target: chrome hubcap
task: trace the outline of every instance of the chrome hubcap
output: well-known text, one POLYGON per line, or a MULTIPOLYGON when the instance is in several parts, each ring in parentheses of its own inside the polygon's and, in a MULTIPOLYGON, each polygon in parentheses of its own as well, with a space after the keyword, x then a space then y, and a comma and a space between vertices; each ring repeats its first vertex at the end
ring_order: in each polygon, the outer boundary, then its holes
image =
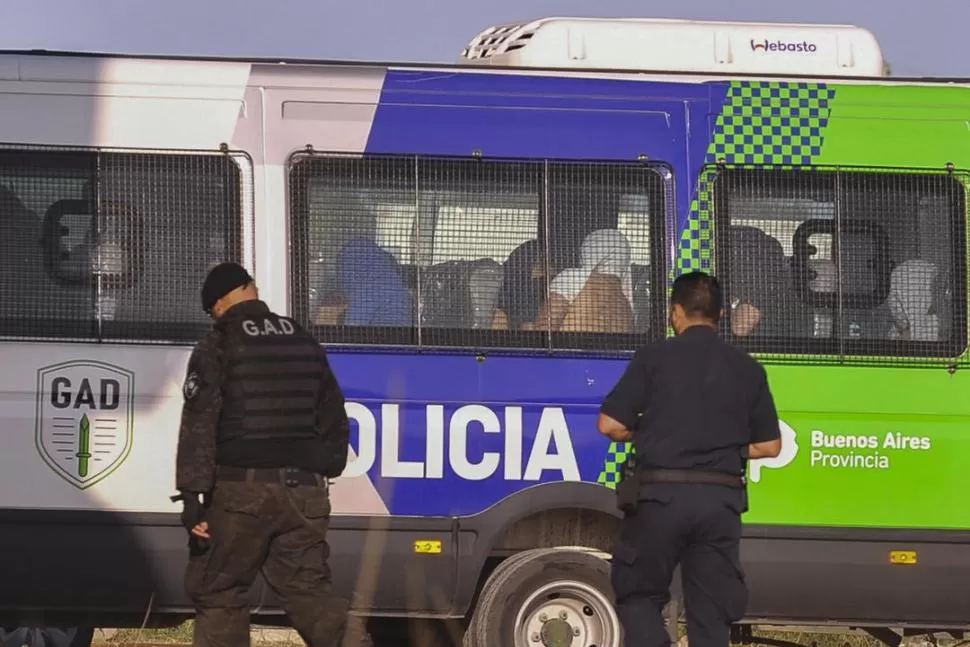
POLYGON ((515 647, 617 647, 619 643, 619 622, 610 602, 599 590, 583 582, 568 580, 549 583, 533 592, 523 604, 516 617, 514 643, 515 647))

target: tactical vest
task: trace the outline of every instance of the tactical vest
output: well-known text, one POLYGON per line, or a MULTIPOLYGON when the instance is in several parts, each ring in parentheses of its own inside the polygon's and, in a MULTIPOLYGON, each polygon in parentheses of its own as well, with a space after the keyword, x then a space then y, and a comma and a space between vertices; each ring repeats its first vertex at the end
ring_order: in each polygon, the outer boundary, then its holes
POLYGON ((217 326, 222 330, 225 373, 222 391, 224 400, 218 430, 218 442, 237 440, 309 439, 317 437, 316 409, 323 371, 318 343, 291 319, 274 314, 260 301, 242 303, 221 318, 217 326))

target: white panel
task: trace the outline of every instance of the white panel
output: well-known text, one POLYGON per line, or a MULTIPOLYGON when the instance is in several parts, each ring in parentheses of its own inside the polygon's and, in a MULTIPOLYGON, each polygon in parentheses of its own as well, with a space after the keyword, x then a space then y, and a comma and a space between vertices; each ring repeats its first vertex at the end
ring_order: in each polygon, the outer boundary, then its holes
MULTIPOLYGON (((265 162, 262 175, 264 200, 257 210, 260 218, 257 223, 256 258, 262 295, 272 309, 288 313, 289 262, 289 242, 286 174, 287 164, 292 153, 302 150, 309 144, 320 151, 364 152, 383 82, 383 74, 377 76, 370 70, 363 70, 361 74, 332 73, 328 69, 327 74, 318 74, 313 82, 319 89, 291 88, 268 89, 263 93, 265 162), (299 105, 295 113, 284 119, 285 104, 299 105)), ((271 81, 265 69, 261 73, 263 81, 271 81)), ((273 77, 272 83, 280 83, 280 79, 273 77)))
POLYGON ((242 104, 241 100, 217 102, 188 99, 169 99, 159 100, 121 97, 111 97, 98 99, 95 125, 96 143, 107 146, 186 148, 213 149, 221 143, 231 141, 242 104))
MULTIPOLYGON (((328 94, 325 99, 330 100, 363 101, 382 87, 385 71, 385 66, 364 67, 359 65, 343 66, 332 64, 258 63, 253 65, 249 81, 251 85, 277 89, 310 90, 323 90, 333 94, 328 94), (364 92, 356 96, 355 92, 364 92)), ((324 95, 317 95, 317 99, 324 100, 324 95)))
POLYGON ((241 100, 209 101, 190 99, 160 99, 146 98, 18 94, 0 93, 0 111, 4 116, 0 123, 0 141, 36 144, 97 146, 136 148, 166 148, 215 149, 222 143, 231 141, 241 107, 241 100))
POLYGON ((0 81, 9 80, 17 80, 19 76, 19 66, 16 57, 0 56, 0 81))
POLYGON ((112 84, 192 86, 205 88, 224 87, 240 90, 247 82, 250 71, 249 63, 235 62, 173 60, 125 58, 40 56, 20 55, 12 58, 19 64, 20 74, 19 78, 24 81, 45 81, 112 84))
MULTIPOLYGON (((364 152, 384 78, 384 70, 319 68, 311 74, 308 69, 297 66, 259 66, 254 73, 253 85, 260 85, 264 160, 257 179, 257 217, 255 242, 257 278, 261 297, 277 312, 290 312, 288 295, 290 282, 289 261, 290 246, 287 177, 287 165, 290 155, 310 144, 319 150, 364 152)), ((336 480, 331 494, 335 514, 356 515, 387 515, 389 510, 366 473, 336 480)), ((350 462, 355 458, 351 449, 350 462)))
MULTIPOLYGON (((42 508, 103 510, 137 512, 177 512, 182 508, 167 498, 175 492, 175 460, 182 401, 181 386, 190 350, 186 348, 100 345, 30 344, 3 342, 4 365, 19 367, 16 371, 0 371, 0 421, 4 434, 0 483, 0 508, 42 508), (109 386, 102 401, 101 379, 114 380, 120 387, 109 386), (83 399, 82 383, 86 378, 91 388, 92 400, 83 399), (84 442, 81 434, 82 415, 85 419, 84 442)), ((366 475, 337 479, 332 496, 334 514, 388 514, 387 508, 366 475)))
MULTIPOLYGON (((182 399, 181 384, 189 349, 99 345, 85 346, 3 343, 4 364, 18 367, 18 371, 0 371, 0 393, 5 394, 0 411, 4 434, 3 468, 0 472, 0 508, 56 508, 156 512, 177 512, 180 508, 167 500, 174 491, 174 461, 182 399), (78 441, 78 420, 85 412, 92 421, 101 418, 113 421, 111 426, 131 434, 127 457, 113 465, 95 464, 92 456, 88 479, 97 481, 83 489, 56 464, 69 471, 77 464, 70 460, 78 441), (73 381, 60 392, 75 399, 80 389, 79 378, 90 377, 96 404, 100 404, 97 379, 105 369, 96 367, 57 368, 58 363, 87 360, 110 364, 115 370, 131 372, 132 407, 128 407, 128 390, 123 384, 119 406, 106 412, 97 407, 71 405, 62 410, 50 404, 52 380, 67 376, 73 381), (44 436, 55 431, 63 426, 65 453, 49 457, 42 451, 44 436)), ((92 422, 92 435, 97 432, 92 422)))
POLYGON ((13 64, 19 68, 19 80, 0 80, 0 109, 5 117, 0 122, 0 141, 38 144, 149 148, 215 149, 221 143, 230 142, 242 109, 242 100, 250 68, 249 64, 156 60, 20 56, 1 57, 0 78, 11 78, 5 73, 13 64))

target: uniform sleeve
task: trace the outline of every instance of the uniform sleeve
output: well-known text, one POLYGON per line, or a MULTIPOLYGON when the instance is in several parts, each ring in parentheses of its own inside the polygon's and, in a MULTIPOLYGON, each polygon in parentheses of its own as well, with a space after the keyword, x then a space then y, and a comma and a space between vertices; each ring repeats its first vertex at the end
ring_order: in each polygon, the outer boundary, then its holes
POLYGON ((649 393, 649 373, 650 367, 645 353, 642 349, 634 355, 620 379, 606 397, 601 405, 600 412, 607 415, 621 423, 629 430, 635 429, 640 415, 643 413, 649 393))
POLYGON ((183 386, 183 402, 176 463, 176 489, 194 492, 207 492, 213 487, 215 473, 216 435, 222 404, 221 390, 223 375, 221 350, 218 335, 213 333, 199 342, 190 357, 183 386))
POLYGON ((769 387, 765 370, 759 364, 758 369, 759 386, 754 401, 750 419, 751 443, 759 443, 774 440, 780 437, 779 422, 775 403, 769 387))
POLYGON ((349 441, 349 421, 346 413, 344 396, 335 375, 330 366, 325 350, 320 346, 320 359, 323 368, 321 389, 317 404, 316 417, 317 430, 324 441, 326 454, 332 458, 332 469, 326 476, 334 478, 342 473, 347 464, 349 441))

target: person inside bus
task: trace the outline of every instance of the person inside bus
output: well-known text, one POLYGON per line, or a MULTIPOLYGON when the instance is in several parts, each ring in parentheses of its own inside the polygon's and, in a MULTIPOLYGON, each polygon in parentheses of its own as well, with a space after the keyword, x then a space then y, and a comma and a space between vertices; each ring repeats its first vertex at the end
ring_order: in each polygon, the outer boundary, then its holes
POLYGON ((342 317, 347 308, 347 301, 343 291, 339 287, 326 290, 318 300, 314 324, 318 326, 334 326, 341 325, 342 317))
POLYGON ((411 326, 415 320, 411 296, 394 256, 369 239, 358 238, 350 241, 342 248, 338 256, 337 265, 343 305, 343 309, 339 316, 339 324, 346 326, 411 326))
POLYGON ((730 272, 728 278, 728 293, 732 296, 730 322, 732 335, 745 337, 754 333, 761 327, 763 317, 775 295, 771 295, 763 284, 767 275, 771 272, 777 272, 779 268, 779 259, 784 262, 784 253, 780 243, 772 237, 755 227, 734 225, 729 228, 730 272))
POLYGON ((632 333, 634 328, 632 300, 631 251, 627 237, 617 229, 602 229, 591 232, 583 241, 580 251, 580 267, 564 269, 550 282, 550 296, 536 319, 536 328, 551 327, 553 331, 599 333, 632 333))
POLYGON ((939 336, 939 318, 935 311, 933 285, 938 273, 938 267, 933 263, 919 259, 912 259, 899 264, 892 272, 890 278, 890 291, 887 299, 892 319, 892 327, 888 335, 890 339, 905 341, 937 341, 939 336))
POLYGON ((503 283, 499 295, 492 325, 493 329, 512 330, 532 330, 546 294, 547 281, 542 247, 539 240, 531 239, 518 246, 509 256, 505 263, 503 283))
POLYGON ((730 229, 728 289, 732 299, 730 319, 731 333, 737 337, 758 336, 780 337, 805 336, 803 327, 810 324, 809 315, 800 306, 800 302, 793 292, 794 286, 790 263, 780 242, 774 237, 755 227, 733 225, 730 229))

